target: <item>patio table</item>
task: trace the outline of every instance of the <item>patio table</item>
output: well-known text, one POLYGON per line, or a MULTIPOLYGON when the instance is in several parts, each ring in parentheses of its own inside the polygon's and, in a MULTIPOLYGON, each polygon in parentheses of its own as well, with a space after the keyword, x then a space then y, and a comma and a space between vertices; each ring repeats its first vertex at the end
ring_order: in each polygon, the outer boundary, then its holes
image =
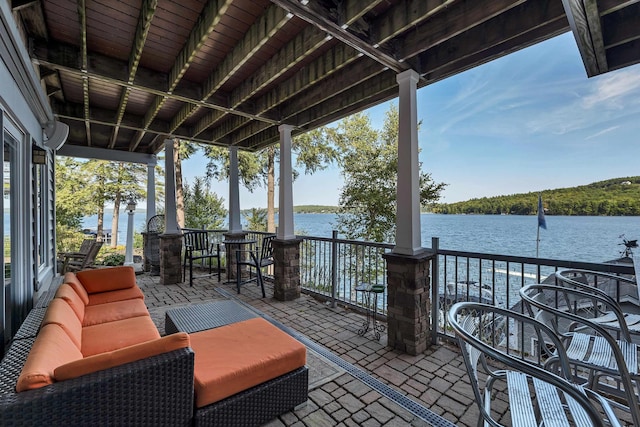
POLYGON ((215 328, 229 324, 257 317, 255 313, 234 301, 230 300, 220 300, 201 304, 196 304, 167 310, 165 317, 165 330, 166 334, 170 334, 180 332, 192 333, 215 328))

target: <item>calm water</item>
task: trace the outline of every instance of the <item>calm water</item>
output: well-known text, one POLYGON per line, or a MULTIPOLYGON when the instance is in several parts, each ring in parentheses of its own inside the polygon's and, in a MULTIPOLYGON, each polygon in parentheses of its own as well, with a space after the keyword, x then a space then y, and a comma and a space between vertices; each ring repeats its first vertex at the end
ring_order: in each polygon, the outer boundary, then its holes
MULTIPOLYGON (((449 215, 423 214, 421 218, 423 247, 431 247, 431 237, 440 237, 440 248, 444 249, 534 257, 536 249, 537 216, 461 215, 449 215)), ((616 258, 622 249, 620 235, 625 234, 628 239, 640 239, 640 217, 589 217, 547 216, 547 229, 540 230, 540 257, 545 258, 599 262, 616 258)), ((334 214, 296 214, 294 218, 296 233, 322 237, 330 237, 337 218, 334 214)), ((127 214, 120 215, 119 226, 119 243, 123 244, 126 236, 127 214)), ((143 231, 146 215, 142 212, 134 215, 134 227, 137 232, 143 231)), ((95 228, 97 223, 96 215, 83 219, 83 227, 95 228)), ((111 215, 105 213, 105 228, 111 228, 111 215)))

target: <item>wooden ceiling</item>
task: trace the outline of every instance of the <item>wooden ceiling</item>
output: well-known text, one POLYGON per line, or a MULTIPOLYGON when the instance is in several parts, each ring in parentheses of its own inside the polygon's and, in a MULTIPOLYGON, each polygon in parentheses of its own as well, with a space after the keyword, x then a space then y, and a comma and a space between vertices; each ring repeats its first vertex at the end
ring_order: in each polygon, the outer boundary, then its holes
POLYGON ((118 0, 15 0, 10 3, 57 119, 71 126, 67 144, 144 153, 158 153, 167 137, 173 136, 202 143, 234 146, 253 151, 278 142, 278 124, 294 125, 294 134, 319 127, 397 96, 396 73, 409 69, 419 72, 421 87, 573 29, 589 76, 640 62, 640 0, 382 0, 370 1, 348 0, 118 0))

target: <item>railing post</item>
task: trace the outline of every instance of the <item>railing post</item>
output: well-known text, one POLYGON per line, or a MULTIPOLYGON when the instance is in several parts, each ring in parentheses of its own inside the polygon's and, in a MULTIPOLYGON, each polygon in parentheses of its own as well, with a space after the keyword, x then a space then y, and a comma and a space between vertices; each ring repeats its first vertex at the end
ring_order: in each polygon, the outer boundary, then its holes
POLYGON ((336 299, 337 277, 337 258, 338 260, 337 251, 338 246, 337 243, 338 232, 334 229, 332 232, 332 247, 331 270, 331 307, 334 308, 336 307, 336 299))
POLYGON ((438 253, 439 247, 439 238, 435 237, 432 237, 432 249, 435 254, 432 261, 431 276, 431 290, 432 294, 431 299, 431 313, 432 317, 431 326, 431 344, 437 344, 437 334, 439 322, 438 316, 440 307, 439 295, 439 257, 438 253))

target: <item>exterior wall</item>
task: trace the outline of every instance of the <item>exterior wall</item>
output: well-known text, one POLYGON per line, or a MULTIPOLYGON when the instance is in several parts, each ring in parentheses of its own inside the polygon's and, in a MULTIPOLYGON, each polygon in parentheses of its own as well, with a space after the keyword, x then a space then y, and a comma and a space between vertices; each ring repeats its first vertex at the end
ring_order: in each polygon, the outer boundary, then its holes
MULTIPOLYGON (((54 277, 55 254, 54 153, 47 149, 47 164, 35 167, 32 163, 32 144, 43 148, 43 126, 54 119, 44 93, 19 36, 8 2, 0 2, 0 101, 0 140, 4 142, 5 128, 10 130, 18 140, 13 149, 10 168, 12 177, 9 199, 3 197, 0 205, 3 209, 3 221, 8 212, 10 219, 11 244, 10 249, 3 249, 2 265, 10 255, 10 281, 5 277, 3 292, 0 292, 0 332, 6 344, 41 292, 49 287, 54 277), (36 173, 40 179, 34 180, 36 173), (36 197, 38 188, 40 197, 36 197), (41 184, 36 187, 36 180, 41 184)), ((5 229, 4 221, 1 229, 4 242, 5 229)))

